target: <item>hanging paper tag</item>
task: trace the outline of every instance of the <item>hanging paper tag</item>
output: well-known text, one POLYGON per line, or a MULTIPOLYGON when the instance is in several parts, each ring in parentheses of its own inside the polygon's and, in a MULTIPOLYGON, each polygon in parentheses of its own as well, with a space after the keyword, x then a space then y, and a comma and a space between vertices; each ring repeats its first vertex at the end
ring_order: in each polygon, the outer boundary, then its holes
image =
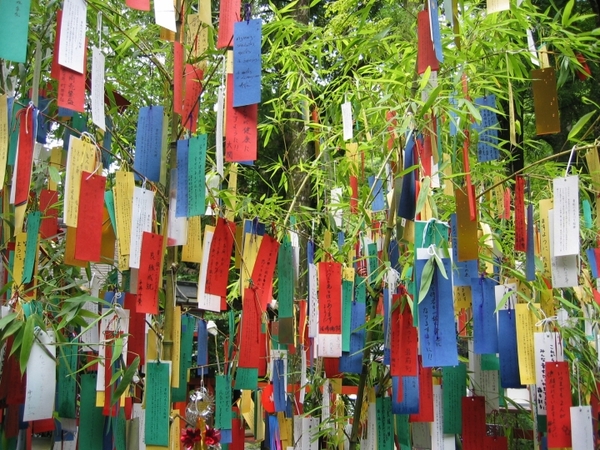
POLYGON ((106 178, 102 176, 83 171, 81 175, 80 184, 80 193, 77 223, 77 232, 75 246, 75 258, 84 261, 100 262, 101 258, 102 230, 103 215, 104 193, 106 178))
POLYGON ((462 427, 463 450, 480 450, 485 448, 486 427, 485 412, 485 397, 478 396, 476 397, 462 397, 462 416, 463 414, 462 427))
POLYGON ((563 362, 563 354, 560 334, 556 332, 536 332, 534 335, 534 341, 536 372, 536 393, 537 413, 540 415, 547 415, 546 396, 547 391, 546 384, 547 377, 546 370, 546 362, 563 362))
POLYGON ((522 384, 530 385, 536 383, 535 370, 535 361, 533 336, 535 329, 535 324, 537 321, 533 312, 530 308, 528 304, 518 304, 515 306, 516 316, 516 325, 518 349, 518 356, 520 376, 522 384))
POLYGON ((525 206, 524 202, 525 194, 525 182, 524 178, 520 176, 516 176, 515 196, 515 250, 525 252, 527 249, 527 233, 525 221, 525 206))
POLYGON ((170 392, 170 377, 171 361, 149 361, 146 363, 145 392, 145 444, 166 447, 169 443, 169 434, 170 392))
POLYGON ((234 222, 226 222, 223 218, 219 218, 211 241, 210 248, 207 271, 207 275, 204 292, 222 297, 227 297, 227 287, 231 256, 233 248, 236 226, 234 222))
POLYGON ((498 352, 497 320, 495 313, 496 306, 495 299, 495 286, 496 282, 492 279, 485 277, 471 278, 471 286, 473 309, 474 351, 478 354, 493 354, 498 352))
POLYGON ((188 205, 187 212, 187 217, 198 216, 204 214, 206 208, 205 193, 206 189, 205 182, 207 135, 202 134, 195 137, 190 138, 189 143, 189 148, 187 182, 188 205))
POLYGON ((346 100, 341 106, 342 115, 343 131, 343 137, 344 141, 353 139, 353 125, 352 108, 352 104, 346 100))
POLYGON ((227 81, 226 110, 226 151, 225 158, 227 162, 247 162, 257 160, 257 115, 258 111, 257 104, 234 108, 233 104, 234 92, 234 81, 233 74, 227 74, 227 81))
POLYGON ((516 314, 514 310, 500 310, 498 313, 498 332, 500 337, 499 342, 499 371, 501 388, 521 388, 517 345, 516 322, 516 314))
POLYGON ((101 50, 93 45, 92 50, 92 66, 91 89, 91 98, 92 120, 101 130, 106 130, 104 106, 104 92, 105 58, 101 50))
POLYGON ((570 408, 572 443, 572 450, 585 450, 594 448, 594 431, 592 419, 592 410, 591 406, 576 406, 570 408))
POLYGON ((140 262, 138 276, 137 302, 136 311, 138 313, 158 314, 159 310, 158 299, 159 284, 161 279, 163 240, 163 235, 147 232, 143 232, 142 238, 140 262))
POLYGON ((225 0, 220 2, 219 25, 218 30, 217 49, 221 49, 233 46, 234 23, 240 20, 241 0, 225 0))
POLYGON ((262 23, 262 19, 253 19, 248 21, 235 22, 234 27, 234 43, 233 47, 234 61, 234 80, 235 84, 233 106, 237 107, 260 103, 261 99, 261 43, 262 23))
POLYGON ((134 162, 134 168, 136 172, 136 177, 144 177, 150 181, 159 182, 160 178, 161 159, 162 149, 163 115, 164 110, 162 106, 150 106, 141 108, 138 117, 136 140, 136 147, 134 162))
POLYGON ((63 7, 61 24, 60 43, 58 61, 60 65, 79 73, 85 73, 85 62, 84 57, 86 45, 86 3, 81 0, 65 0, 63 7))
POLYGON ((272 284, 279 247, 279 243, 274 238, 269 235, 264 235, 262 239, 258 253, 252 272, 252 280, 253 286, 256 290, 261 307, 265 309, 272 299, 272 284))
POLYGON ((553 197, 554 205, 552 238, 554 257, 580 254, 580 246, 579 231, 580 227, 579 212, 579 189, 578 176, 570 176, 563 178, 558 178, 553 180, 553 197))
POLYGON ((546 377, 547 411, 548 447, 553 448, 572 447, 571 432, 571 422, 569 412, 572 404, 571 399, 571 392, 569 374, 569 367, 567 362, 546 362, 546 377))
POLYGON ((133 194, 133 206, 132 211, 131 234, 130 246, 129 265, 132 268, 140 268, 140 256, 142 241, 142 236, 144 232, 152 232, 153 205, 154 199, 154 192, 135 186, 133 194))
POLYGON ((454 367, 442 367, 443 395, 443 434, 458 434, 462 432, 462 398, 466 390, 467 369, 465 363, 460 363, 454 367))
POLYGON ((208 277, 209 259, 215 228, 211 226, 206 226, 203 242, 203 254, 199 277, 198 288, 198 307, 201 309, 208 310, 216 312, 220 312, 221 308, 221 296, 212 294, 206 292, 206 286, 208 277))

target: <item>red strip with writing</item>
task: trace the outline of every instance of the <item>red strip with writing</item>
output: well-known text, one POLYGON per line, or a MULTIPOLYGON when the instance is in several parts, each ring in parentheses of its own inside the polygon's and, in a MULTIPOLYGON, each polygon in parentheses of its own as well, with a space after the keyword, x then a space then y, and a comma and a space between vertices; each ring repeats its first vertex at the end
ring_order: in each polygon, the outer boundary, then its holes
POLYGON ((18 146, 16 175, 15 198, 14 204, 17 205, 25 204, 28 200, 30 192, 31 175, 32 169, 34 141, 35 137, 34 132, 34 112, 33 108, 29 107, 19 111, 20 119, 19 139, 18 146))
POLYGON ((318 262, 319 310, 319 333, 324 334, 341 334, 342 306, 341 292, 342 276, 342 267, 340 263, 334 262, 318 262))
POLYGON ((515 197, 514 201, 515 203, 515 250, 526 252, 527 250, 527 233, 525 219, 525 206, 524 202, 525 190, 525 182, 524 178, 520 176, 516 176, 515 197))
POLYGON ((182 119, 184 127, 192 133, 196 132, 199 108, 199 100, 202 90, 203 71, 190 64, 186 64, 184 77, 185 79, 185 94, 183 102, 182 119))
POLYGON ((266 310, 267 306, 272 301, 272 293, 273 277, 277 259, 279 247, 279 243, 274 238, 267 234, 265 234, 262 239, 255 264, 253 269, 251 278, 258 298, 261 309, 266 310))
POLYGON ((236 226, 234 222, 227 221, 223 218, 219 218, 214 232, 209 254, 205 292, 209 294, 221 296, 223 298, 227 296, 227 288, 229 271, 236 230, 236 226))
POLYGON ((102 231, 103 217, 104 194, 106 181, 105 177, 83 171, 81 178, 79 204, 77 222, 77 231, 75 245, 75 258, 83 261, 100 262, 101 258, 102 231))
MULTIPOLYGON (((86 68, 87 64, 83 64, 83 73, 79 73, 75 71, 59 65, 58 74, 58 91, 57 102, 58 106, 74 111, 85 113, 85 96, 86 68)), ((84 62, 87 61, 87 42, 86 40, 84 55, 84 62)))
POLYGON ((241 20, 240 14, 241 4, 241 0, 221 0, 220 3, 219 26, 217 44, 217 49, 220 49, 233 46, 233 39, 234 23, 241 20))
POLYGON ((351 214, 357 214, 358 210, 358 180, 356 176, 352 175, 350 177, 351 196, 350 201, 350 210, 351 214))
POLYGON ((547 421, 548 439, 548 448, 556 448, 571 447, 572 443, 571 434, 570 408, 572 405, 568 362, 545 362, 546 376, 547 421))
POLYGON ((55 206, 58 201, 58 192, 46 189, 41 190, 39 202, 42 218, 40 226, 40 235, 42 239, 48 239, 56 236, 58 232, 58 210, 55 206))
POLYGON ((400 330, 400 338, 397 344, 401 348, 400 364, 398 368, 398 376, 417 376, 418 372, 417 338, 417 329, 413 324, 414 320, 409 306, 405 305, 403 309, 399 307, 400 313, 400 330))
POLYGON ((59 78, 60 70, 60 66, 58 62, 59 49, 61 28, 62 14, 62 10, 57 10, 56 17, 55 37, 53 57, 51 65, 51 77, 56 80, 60 79, 59 78))
POLYGON ((500 217, 502 219, 508 220, 510 219, 511 199, 511 191, 509 187, 508 187, 504 190, 503 203, 503 209, 502 213, 500 217))
POLYGON ((140 266, 138 274, 138 283, 136 312, 141 313, 158 314, 158 293, 161 270, 162 259, 163 235, 143 231, 140 258, 140 266))
POLYGON ((174 112, 180 115, 183 115, 183 86, 184 72, 183 68, 184 62, 184 51, 183 46, 180 42, 174 41, 174 73, 173 77, 174 95, 174 103, 173 108, 174 112))
POLYGON ((118 413, 119 402, 117 401, 111 408, 111 401, 113 393, 116 387, 115 383, 110 384, 113 374, 113 367, 111 363, 114 347, 114 342, 113 340, 116 336, 114 331, 106 331, 104 334, 104 339, 106 343, 104 347, 105 349, 104 371, 105 381, 105 395, 103 409, 103 416, 117 417, 118 413))
POLYGON ((433 391, 433 387, 432 368, 426 368, 422 366, 421 356, 418 357, 419 365, 419 413, 410 415, 410 422, 434 422, 433 391))
POLYGON ((244 368, 259 368, 261 338, 260 340, 261 328, 261 307, 256 296, 256 290, 252 288, 246 288, 243 299, 243 305, 239 346, 239 355, 238 366, 244 368))
POLYGON ((137 295, 127 292, 125 295, 124 305, 125 309, 129 310, 129 324, 128 349, 126 360, 127 365, 131 365, 136 357, 140 356, 140 365, 145 364, 145 329, 146 325, 145 320, 145 314, 136 312, 137 295))
POLYGON ((233 74, 227 74, 227 81, 226 108, 226 141, 225 158, 227 162, 249 162, 257 159, 257 145, 258 139, 257 132, 258 104, 251 105, 233 108, 233 91, 234 87, 233 78, 233 74))
POLYGON ((480 396, 462 397, 462 428, 463 450, 480 450, 485 448, 486 436, 485 397, 480 396))

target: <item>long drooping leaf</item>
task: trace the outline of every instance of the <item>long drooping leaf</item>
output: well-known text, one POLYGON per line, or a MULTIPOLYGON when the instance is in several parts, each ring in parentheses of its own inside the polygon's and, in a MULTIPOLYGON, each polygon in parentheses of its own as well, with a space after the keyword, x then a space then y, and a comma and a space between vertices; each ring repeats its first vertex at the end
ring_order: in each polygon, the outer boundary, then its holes
POLYGON ((132 381, 135 374, 138 368, 140 360, 140 356, 137 356, 129 367, 124 371, 123 376, 117 387, 113 393, 111 400, 111 405, 114 405, 129 386, 132 381))
POLYGON ((418 299, 419 304, 425 297, 429 291, 433 279, 434 269, 435 271, 434 262, 434 257, 430 257, 425 264, 421 276, 420 285, 418 299))

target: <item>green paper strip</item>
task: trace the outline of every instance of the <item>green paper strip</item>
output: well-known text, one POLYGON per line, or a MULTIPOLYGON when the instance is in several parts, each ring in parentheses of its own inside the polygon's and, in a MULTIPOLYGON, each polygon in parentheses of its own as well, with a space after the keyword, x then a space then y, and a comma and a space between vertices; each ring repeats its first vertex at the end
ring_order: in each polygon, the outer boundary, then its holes
POLYGON ((231 379, 229 375, 216 375, 216 387, 215 391, 216 395, 215 424, 215 428, 228 430, 232 429, 232 407, 231 384, 231 379))
POLYGON ((481 370, 487 371, 491 370, 495 370, 499 371, 500 369, 498 356, 495 354, 482 354, 481 357, 481 370))
POLYGON ((462 399, 466 394, 466 380, 467 372, 465 364, 459 362, 459 365, 454 367, 442 367, 443 387, 443 430, 444 434, 458 434, 462 432, 462 399))
POLYGON ((342 282, 342 351, 346 352, 350 352, 351 318, 351 313, 354 291, 354 281, 344 280, 342 282))
POLYGON ((367 258, 369 270, 369 282, 374 283, 377 278, 378 274, 379 262, 377 256, 377 243, 370 243, 367 247, 367 253, 368 257, 367 258))
POLYGON ((41 215, 40 210, 27 214, 26 234, 27 232, 26 243, 26 247, 22 282, 25 284, 30 283, 32 279, 35 263, 38 251, 38 247, 39 231, 41 219, 41 215))
POLYGON ((183 402, 187 401, 187 395, 188 371, 192 364, 193 339, 196 320, 194 317, 187 315, 183 315, 181 319, 180 359, 179 383, 179 387, 171 389, 171 402, 183 402))
POLYGON ((204 215, 206 208, 205 189, 206 191, 205 182, 206 176, 205 172, 206 160, 207 134, 202 134, 195 137, 190 138, 189 142, 188 165, 188 217, 204 215))
POLYGON ((169 419, 170 409, 170 364, 167 362, 147 362, 146 387, 146 407, 145 430, 145 444, 168 447, 169 443, 169 429, 170 423, 169 419))
POLYGON ((127 450, 126 443, 126 422, 125 417, 124 408, 120 408, 118 417, 111 418, 113 421, 115 446, 116 450, 127 450))
POLYGON ((60 347, 59 356, 57 387, 57 410, 59 417, 76 419, 76 393, 77 381, 75 373, 78 364, 78 345, 68 344, 60 347))
POLYGON ((2 3, 2 13, 0 16, 0 58, 9 60, 14 62, 25 63, 27 58, 27 51, 30 7, 31 5, 31 0, 4 0, 2 3))
POLYGON ((238 367, 235 376, 235 389, 254 390, 258 388, 258 368, 244 368, 238 367))
POLYGON ((81 376, 80 418, 79 423, 78 444, 80 448, 88 450, 103 450, 103 440, 104 418, 101 407, 96 407, 96 374, 86 374, 81 376))
POLYGON ((115 214, 114 195, 113 191, 109 189, 109 190, 105 191, 104 200, 109 216, 113 230, 116 236, 116 221, 115 214))
POLYGON ((286 235, 282 244, 279 248, 277 264, 278 286, 278 302, 279 318, 293 317, 294 283, 293 250, 289 239, 286 235))
POLYGON ((391 397, 378 397, 376 401, 377 429, 377 450, 394 450, 394 432, 391 409, 392 409, 392 401, 391 397))
POLYGON ((411 450, 412 446, 409 423, 409 415, 399 414, 395 415, 396 431, 396 436, 398 437, 398 441, 400 445, 400 450, 411 450))
POLYGON ((593 224, 592 217, 592 213, 590 204, 587 200, 583 200, 582 205, 584 219, 585 227, 588 228, 592 228, 593 224))
POLYGON ((355 283, 354 287, 355 291, 354 296, 355 294, 355 301, 359 302, 360 303, 365 303, 366 301, 366 289, 365 280, 364 278, 359 276, 355 276, 355 283))

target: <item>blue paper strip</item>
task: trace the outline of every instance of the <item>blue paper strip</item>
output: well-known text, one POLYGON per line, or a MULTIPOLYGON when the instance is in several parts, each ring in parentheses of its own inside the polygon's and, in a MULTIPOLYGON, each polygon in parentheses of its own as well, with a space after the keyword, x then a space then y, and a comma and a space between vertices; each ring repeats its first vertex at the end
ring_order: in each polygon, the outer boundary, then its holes
POLYGON ((142 107, 139 111, 136 138, 136 145, 134 161, 134 167, 137 179, 140 179, 140 175, 151 181, 158 182, 160 178, 163 122, 163 106, 142 107))
MULTIPOLYGON (((414 220, 416 208, 415 189, 415 170, 403 176, 402 183, 402 188, 397 213, 398 217, 414 220)), ((411 134, 407 140, 404 156, 404 168, 405 170, 414 165, 413 160, 413 156, 415 144, 413 135, 411 134)))
POLYGON ((419 381, 418 376, 409 376, 405 377, 392 377, 392 410, 393 414, 418 414, 419 410, 419 381), (402 382, 403 396, 400 402, 396 401, 397 398, 399 383, 402 382))
POLYGON ((47 135, 50 131, 51 122, 47 120, 48 112, 48 107, 50 103, 50 100, 40 96, 38 99, 38 107, 39 111, 45 114, 38 114, 37 119, 36 142, 43 144, 47 144, 47 135))
POLYGON ((284 378, 285 374, 284 369, 284 361, 281 359, 275 359, 273 362, 273 396, 275 407, 275 412, 284 412, 286 409, 286 402, 285 385, 284 378))
POLYGON ((441 36, 439 21, 439 13, 438 4, 437 0, 429 0, 429 7, 430 25, 431 29, 432 37, 436 59, 441 63, 444 61, 442 49, 441 36))
POLYGON ((366 303, 357 301, 353 301, 351 307, 351 323, 350 346, 349 352, 343 352, 340 361, 339 370, 342 372, 359 374, 362 370, 363 351, 365 344, 365 329, 361 327, 365 324, 366 310, 366 303))
POLYGON ((533 204, 530 203, 527 207, 527 237, 526 260, 526 277, 527 281, 535 281, 535 262, 534 239, 534 230, 533 226, 534 222, 533 211, 533 204))
POLYGON ((518 361, 518 354, 516 334, 516 314, 514 310, 500 310, 498 313, 498 334, 499 332, 498 346, 500 374, 500 383, 502 388, 521 388, 519 368, 518 361))
POLYGON ((368 179, 369 186, 372 193, 373 200, 371 206, 371 210, 374 212, 383 211, 385 208, 385 202, 383 186, 383 181, 380 179, 376 179, 375 176, 370 176, 368 179))
POLYGON ((586 254, 588 258, 589 265, 592 272, 592 277, 594 278, 598 278, 597 264, 594 249, 592 248, 586 250, 586 254))
MULTIPOLYGON (((197 345, 197 358, 196 362, 197 366, 208 366, 208 341, 207 324, 205 320, 198 320, 197 345)), ((208 373, 208 367, 200 367, 197 372, 198 376, 201 376, 208 373)))
POLYGON ((234 25, 234 43, 233 47, 234 69, 234 75, 233 106, 237 107, 260 103, 261 99, 261 43, 262 23, 262 19, 252 19, 254 20, 237 22, 234 25))
POLYGON ((474 343, 474 352, 477 354, 493 354, 498 353, 498 340, 496 316, 494 312, 496 308, 494 287, 496 283, 494 280, 484 277, 472 278, 471 286, 472 292, 474 343))
POLYGON ((494 95, 489 95, 475 100, 475 104, 478 108, 482 119, 480 124, 474 123, 472 128, 477 131, 479 136, 478 143, 478 162, 485 162, 495 160, 499 158, 499 152, 498 147, 499 143, 498 136, 499 123, 495 112, 489 108, 496 109, 496 101, 494 95))
POLYGON ((113 129, 113 125, 112 120, 108 115, 105 119, 106 131, 103 137, 103 148, 107 151, 102 151, 102 162, 103 168, 108 169, 113 161, 113 157, 111 154, 113 134, 111 130, 113 129))
POLYGON ((471 286, 471 278, 478 276, 478 260, 458 261, 458 254, 457 223, 456 214, 452 214, 450 220, 452 251, 452 255, 453 267, 452 271, 453 283, 454 286, 471 286))
POLYGON ((188 170, 189 148, 189 140, 179 140, 177 143, 177 192, 176 213, 176 217, 187 217, 188 209, 188 170))
MULTIPOLYGON (((431 286, 425 298, 418 304, 419 326, 419 338, 423 364, 424 367, 454 366, 458 364, 458 358, 452 289, 451 280, 443 277, 440 270, 436 265, 431 286)), ((416 266, 417 274, 416 278, 420 281, 423 268, 427 260, 419 259, 416 266)), ((451 264, 449 258, 442 258, 446 274, 450 274, 451 264)))

